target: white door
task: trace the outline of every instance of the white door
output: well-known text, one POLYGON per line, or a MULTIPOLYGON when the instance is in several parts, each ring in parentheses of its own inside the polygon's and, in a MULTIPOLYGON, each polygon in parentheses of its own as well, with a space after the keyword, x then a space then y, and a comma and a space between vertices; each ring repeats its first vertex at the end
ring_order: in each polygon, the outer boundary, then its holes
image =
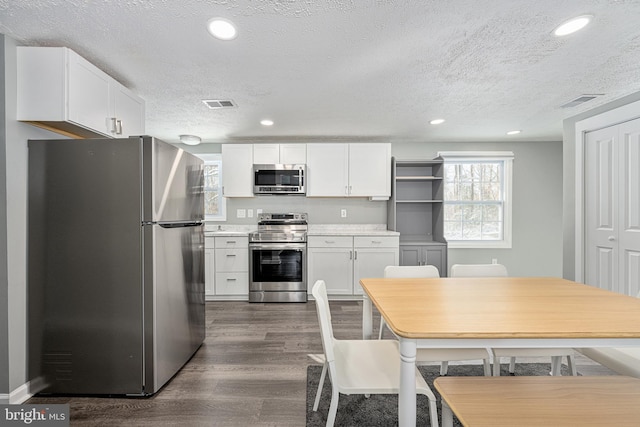
POLYGON ((640 120, 634 120, 626 123, 587 133, 585 148, 585 261, 585 282, 605 289, 634 296, 638 293, 640 276, 640 174, 638 170, 640 166, 640 120))
POLYGON ((226 197, 253 197, 253 144, 222 144, 223 177, 223 195, 226 197))
POLYGON ((307 197, 344 197, 348 195, 348 144, 338 143, 328 143, 324 144, 307 144, 307 197))

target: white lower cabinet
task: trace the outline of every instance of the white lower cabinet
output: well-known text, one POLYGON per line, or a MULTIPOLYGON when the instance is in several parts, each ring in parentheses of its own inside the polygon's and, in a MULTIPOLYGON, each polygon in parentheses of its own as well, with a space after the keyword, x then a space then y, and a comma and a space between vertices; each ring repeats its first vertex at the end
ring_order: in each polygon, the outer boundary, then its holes
POLYGON ((205 237, 205 299, 211 299, 215 294, 215 290, 214 286, 215 280, 215 237, 205 237))
POLYGON ((215 236, 215 271, 214 296, 242 297, 238 299, 248 299, 248 284, 249 280, 248 267, 248 237, 244 236, 225 237, 221 236, 215 236))
POLYGON ((317 280, 325 280, 328 294, 338 296, 360 296, 363 292, 359 284, 360 279, 366 277, 383 277, 384 268, 388 265, 398 265, 398 252, 399 238, 395 236, 363 236, 327 235, 323 236, 308 236, 308 293, 317 280))

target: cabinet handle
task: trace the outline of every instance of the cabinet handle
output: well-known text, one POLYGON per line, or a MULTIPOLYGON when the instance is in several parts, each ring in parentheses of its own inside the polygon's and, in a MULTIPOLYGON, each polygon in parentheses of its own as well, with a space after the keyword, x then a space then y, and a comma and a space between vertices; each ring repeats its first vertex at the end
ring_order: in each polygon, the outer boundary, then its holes
POLYGON ((349 189, 348 195, 349 194, 353 193, 352 192, 352 187, 350 184, 349 189))
POLYGON ((608 239, 610 241, 615 241, 615 237, 613 236, 609 236, 608 239))
POLYGON ((325 240, 325 243, 330 244, 332 244, 336 242, 332 240, 331 240, 325 240))
POLYGON ((354 251, 354 259, 357 260, 357 251, 354 251))
POLYGON ((116 129, 116 134, 121 135, 122 133, 122 120, 117 120, 116 123, 117 124, 116 129))
POLYGON ((348 259, 352 260, 353 258, 353 251, 349 251, 350 258, 348 259))
POLYGON ((111 125, 111 127, 110 132, 115 134, 116 132, 117 134, 117 119, 114 117, 110 117, 112 118, 109 118, 111 125))
POLYGON ((348 190, 348 186, 345 186, 345 195, 348 195, 349 194, 348 190))
POLYGON ((372 240, 371 243, 374 244, 381 244, 382 242, 383 241, 378 241, 372 240))
POLYGON ((225 280, 230 281, 235 281, 238 279, 234 278, 228 278, 225 280))
POLYGON ((236 244, 236 241, 226 241, 227 244, 236 244))
POLYGON ((236 257, 236 255, 234 254, 228 254, 225 256, 230 257, 236 257))

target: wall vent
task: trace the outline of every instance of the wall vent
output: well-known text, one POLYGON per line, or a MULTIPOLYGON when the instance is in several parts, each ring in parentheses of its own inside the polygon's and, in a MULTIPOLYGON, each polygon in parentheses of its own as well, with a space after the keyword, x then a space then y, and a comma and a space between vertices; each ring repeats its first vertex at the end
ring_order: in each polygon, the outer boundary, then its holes
POLYGON ((574 107, 594 99, 598 97, 604 95, 602 94, 583 94, 577 98, 565 104, 561 105, 561 108, 569 108, 574 107))
POLYGON ((202 101, 208 108, 213 109, 228 108, 232 108, 238 106, 231 100, 204 100, 202 101))

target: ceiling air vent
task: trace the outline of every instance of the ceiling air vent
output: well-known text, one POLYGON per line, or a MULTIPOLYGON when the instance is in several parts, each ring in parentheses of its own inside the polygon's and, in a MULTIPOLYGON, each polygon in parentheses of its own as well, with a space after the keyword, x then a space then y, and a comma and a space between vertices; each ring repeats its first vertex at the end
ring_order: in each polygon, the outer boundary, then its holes
POLYGON ((574 107, 594 99, 597 97, 604 95, 602 94, 584 94, 579 97, 565 104, 561 105, 561 108, 569 108, 574 107))
POLYGON ((202 102, 209 108, 211 109, 230 108, 236 107, 236 104, 231 100, 203 100, 202 102))

